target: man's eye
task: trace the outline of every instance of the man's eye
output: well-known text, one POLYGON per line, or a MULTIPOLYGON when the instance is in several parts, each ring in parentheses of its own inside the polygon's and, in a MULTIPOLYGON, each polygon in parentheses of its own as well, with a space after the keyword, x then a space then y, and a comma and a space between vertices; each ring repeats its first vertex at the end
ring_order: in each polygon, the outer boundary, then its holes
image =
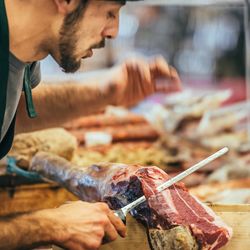
POLYGON ((107 19, 115 19, 116 17, 116 16, 113 12, 109 11, 107 14, 107 19))

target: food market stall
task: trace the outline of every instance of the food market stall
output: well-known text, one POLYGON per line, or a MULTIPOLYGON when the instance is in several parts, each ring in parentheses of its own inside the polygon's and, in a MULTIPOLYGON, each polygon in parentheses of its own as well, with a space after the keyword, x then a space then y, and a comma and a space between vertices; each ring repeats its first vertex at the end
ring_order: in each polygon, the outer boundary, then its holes
MULTIPOLYGON (((67 166, 76 166, 86 169, 90 166, 94 169, 99 169, 97 162, 119 162, 125 164, 145 166, 156 166, 172 177, 210 155, 216 150, 224 146, 230 146, 232 152, 187 178, 183 181, 190 192, 204 202, 211 202, 210 206, 234 231, 232 239, 224 249, 247 249, 250 244, 248 235, 249 233, 250 191, 249 151, 242 146, 248 143, 248 130, 238 130, 238 125, 249 120, 248 112, 238 112, 248 108, 249 104, 245 101, 239 104, 234 104, 229 108, 222 107, 231 95, 226 90, 195 93, 186 91, 180 94, 164 97, 161 102, 154 105, 149 101, 131 111, 119 108, 108 108, 104 114, 81 118, 68 124, 62 124, 62 128, 17 135, 12 149, 9 155, 10 159, 14 158, 15 162, 6 169, 6 161, 1 169, 0 196, 3 203, 0 210, 1 215, 30 211, 58 206, 67 201, 82 198, 81 194, 75 192, 74 195, 58 185, 57 182, 71 190, 56 178, 50 178, 45 174, 41 176, 20 176, 35 171, 41 174, 40 170, 34 169, 32 163, 36 162, 36 154, 42 152, 55 154, 55 158, 67 160, 67 166), (16 172, 15 165, 22 170, 28 172, 16 172)), ((157 248, 157 244, 153 246, 154 236, 150 238, 148 230, 129 215, 127 219, 128 237, 124 240, 120 239, 113 243, 105 245, 100 249, 106 250, 117 249, 167 249, 167 248, 157 248)), ((188 5, 222 5, 227 4, 244 6, 246 2, 238 0, 197 1, 189 1, 188 5)), ((164 0, 149 1, 144 4, 153 5, 187 5, 186 1, 164 0)), ((178 232, 174 232, 172 237, 171 230, 167 230, 169 234, 165 238, 175 240, 178 232)), ((246 17, 246 41, 248 41, 248 21, 246 17)), ((199 249, 192 246, 183 247, 179 249, 199 249)), ((169 250, 175 248, 168 241, 169 250)), ((247 70, 250 63, 247 55, 247 70)), ((104 168, 112 168, 108 163, 104 168)), ((247 17, 248 10, 245 6, 246 12, 247 17)))

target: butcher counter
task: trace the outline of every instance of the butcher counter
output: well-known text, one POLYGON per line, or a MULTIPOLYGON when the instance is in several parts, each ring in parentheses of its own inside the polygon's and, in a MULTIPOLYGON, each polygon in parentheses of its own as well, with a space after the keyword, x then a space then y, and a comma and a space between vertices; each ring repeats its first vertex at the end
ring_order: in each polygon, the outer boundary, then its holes
MULTIPOLYGON (((31 185, 24 185, 13 188, 0 188, 0 201, 1 199, 0 215, 2 216, 15 213, 32 211, 40 209, 53 208, 58 206, 69 200, 77 200, 76 197, 64 189, 55 184, 35 184, 31 185)), ((227 250, 248 250, 250 245, 250 205, 226 205, 210 204, 210 206, 228 225, 232 227, 234 232, 233 237, 230 241, 227 246, 222 249, 227 250)), ((102 246, 100 250, 125 250, 129 249, 144 250, 150 250, 147 233, 143 226, 130 216, 127 216, 127 237, 124 239, 120 238, 116 241, 102 246)), ((55 246, 54 249, 58 249, 55 246)))

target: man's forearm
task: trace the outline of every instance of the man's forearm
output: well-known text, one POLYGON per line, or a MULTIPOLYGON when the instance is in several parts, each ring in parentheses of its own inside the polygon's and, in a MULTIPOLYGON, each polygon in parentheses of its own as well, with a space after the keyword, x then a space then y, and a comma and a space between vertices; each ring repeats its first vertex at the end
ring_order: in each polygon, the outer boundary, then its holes
POLYGON ((24 96, 22 96, 18 109, 17 116, 17 126, 16 128, 17 132, 26 132, 39 129, 43 129, 51 127, 59 126, 64 123, 73 119, 86 115, 102 112, 107 105, 112 103, 112 89, 105 89, 105 85, 101 86, 72 83, 64 83, 66 84, 51 85, 42 84, 33 90, 33 98, 38 117, 34 119, 29 119, 27 115, 24 96))
POLYGON ((9 249, 7 250, 22 249, 31 249, 37 246, 46 245, 52 242, 52 233, 53 231, 51 222, 45 218, 42 218, 39 213, 29 213, 31 214, 26 214, 14 217, 15 218, 0 218, 0 250, 4 250, 9 249))

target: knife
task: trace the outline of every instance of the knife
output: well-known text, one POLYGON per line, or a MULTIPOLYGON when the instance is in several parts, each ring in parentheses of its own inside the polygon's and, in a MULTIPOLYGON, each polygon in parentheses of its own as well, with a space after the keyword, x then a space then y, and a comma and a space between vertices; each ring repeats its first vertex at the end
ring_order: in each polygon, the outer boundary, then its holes
MULTIPOLYGON (((220 150, 196 164, 184 171, 178 175, 170 179, 164 183, 157 187, 157 193, 162 191, 176 183, 183 179, 194 172, 203 167, 214 160, 220 157, 229 151, 230 150, 226 147, 225 147, 220 150)), ((146 201, 146 197, 142 196, 134 201, 118 210, 115 210, 114 213, 117 216, 124 222, 125 222, 127 213, 142 203, 146 201)))

